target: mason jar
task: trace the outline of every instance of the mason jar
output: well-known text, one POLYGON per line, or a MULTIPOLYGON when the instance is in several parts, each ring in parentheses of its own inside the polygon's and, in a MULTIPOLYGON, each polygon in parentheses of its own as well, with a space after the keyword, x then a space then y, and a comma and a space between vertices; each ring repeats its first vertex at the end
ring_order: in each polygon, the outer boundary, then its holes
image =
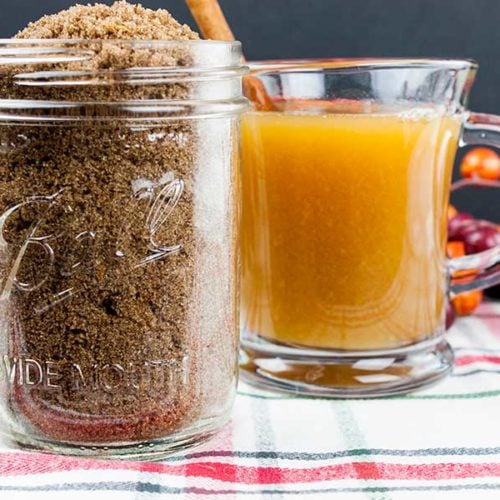
POLYGON ((9 438, 27 448, 79 455, 152 458, 199 443, 213 434, 227 421, 233 402, 237 380, 239 119, 247 104, 241 93, 242 68, 240 43, 208 41, 114 41, 10 40, 0 42, 0 425, 9 438))

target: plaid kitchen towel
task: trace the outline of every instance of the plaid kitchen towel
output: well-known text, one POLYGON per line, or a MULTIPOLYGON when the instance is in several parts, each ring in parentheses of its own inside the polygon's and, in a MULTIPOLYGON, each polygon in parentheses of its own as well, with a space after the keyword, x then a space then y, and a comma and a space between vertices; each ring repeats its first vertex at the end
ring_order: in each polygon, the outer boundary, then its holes
POLYGON ((183 499, 220 498, 229 499, 300 498, 357 500, 424 499, 500 499, 500 304, 486 303, 475 316, 460 320, 449 334, 457 355, 455 372, 440 384, 408 396, 374 400, 339 400, 309 399, 256 390, 241 383, 231 423, 210 443, 183 456, 174 457, 159 463, 147 463, 87 460, 23 452, 0 447, 0 500, 37 499, 66 500, 74 494, 79 500, 113 500, 178 498, 183 499))

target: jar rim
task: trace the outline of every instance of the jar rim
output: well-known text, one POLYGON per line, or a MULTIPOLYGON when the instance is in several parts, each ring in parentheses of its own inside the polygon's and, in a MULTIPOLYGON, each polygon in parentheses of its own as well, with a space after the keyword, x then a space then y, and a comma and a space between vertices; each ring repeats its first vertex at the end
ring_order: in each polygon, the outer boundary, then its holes
POLYGON ((0 123, 63 123, 91 121, 117 121, 142 122, 149 118, 155 121, 212 117, 240 113, 246 103, 241 94, 241 79, 248 69, 244 64, 241 55, 241 42, 235 41, 189 40, 51 39, 0 39, 0 84, 5 81, 5 87, 0 95, 0 123), (178 97, 174 92, 171 97, 158 98, 157 88, 163 86, 182 89, 187 85, 191 86, 185 97, 178 97), (113 88, 124 89, 145 88, 143 95, 135 101, 134 92, 112 92, 113 88), (101 52, 105 53, 104 64, 100 65, 101 52), (11 89, 18 89, 19 93, 9 93, 11 89), (136 52, 138 57, 127 57, 136 52), (116 67, 109 64, 119 61, 116 67))
POLYGON ((80 45, 100 43, 113 44, 148 45, 156 46, 193 45, 221 46, 236 47, 241 47, 241 41, 208 40, 204 39, 188 40, 145 39, 115 39, 111 38, 107 39, 103 38, 99 39, 86 39, 44 38, 0 38, 0 47, 3 45, 48 45, 52 44, 67 45, 80 45))
MULTIPOLYGON (((239 68, 243 65, 241 45, 240 41, 196 40, 161 40, 139 39, 127 40, 113 39, 0 39, 0 67, 21 67, 43 65, 55 65, 90 62, 101 53, 104 48, 115 48, 128 51, 150 51, 154 53, 169 55, 175 50, 184 51, 188 59, 177 65, 163 64, 155 64, 165 71, 173 72, 186 71, 216 70, 222 68, 230 70, 239 68)), ((154 64, 133 66, 133 62, 127 69, 142 69, 156 66, 154 64)), ((106 67, 100 69, 115 71, 114 67, 106 67)), ((126 67, 120 67, 115 70, 122 70, 126 67)))

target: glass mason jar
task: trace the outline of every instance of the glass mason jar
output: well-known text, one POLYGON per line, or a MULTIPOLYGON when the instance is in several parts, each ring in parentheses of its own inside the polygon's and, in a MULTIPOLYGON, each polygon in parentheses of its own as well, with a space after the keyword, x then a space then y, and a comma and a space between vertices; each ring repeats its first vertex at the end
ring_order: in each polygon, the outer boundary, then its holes
POLYGON ((238 164, 239 118, 247 103, 241 92, 242 68, 240 43, 215 42, 10 40, 0 42, 0 426, 13 441, 30 448, 82 455, 151 458, 201 442, 222 426, 230 414, 237 381, 238 321, 238 164))

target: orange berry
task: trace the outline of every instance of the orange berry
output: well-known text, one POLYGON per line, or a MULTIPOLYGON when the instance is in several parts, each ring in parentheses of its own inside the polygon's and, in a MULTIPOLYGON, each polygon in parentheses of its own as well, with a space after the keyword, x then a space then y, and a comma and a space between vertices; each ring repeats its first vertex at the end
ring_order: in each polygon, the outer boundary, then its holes
POLYGON ((500 179, 500 158, 497 154, 495 158, 490 158, 484 161, 480 167, 478 171, 479 177, 486 180, 490 180, 494 181, 500 179))
POLYGON ((460 167, 461 175, 466 178, 479 177, 488 180, 496 180, 500 178, 500 158, 494 150, 483 147, 479 147, 471 150, 466 154, 462 160, 460 167))
POLYGON ((449 206, 448 204, 447 214, 448 220, 452 219, 454 217, 458 214, 458 212, 454 206, 450 204, 449 206))
POLYGON ((464 292, 454 297, 451 301, 456 313, 460 316, 464 316, 472 314, 477 308, 480 304, 482 300, 483 295, 482 291, 475 290, 477 291, 464 292))
POLYGON ((465 247, 464 242, 460 241, 449 241, 446 246, 447 254, 448 257, 451 258, 460 257, 465 255, 465 247))
MULTIPOLYGON (((465 250, 465 246, 464 242, 460 241, 449 241, 446 246, 446 253, 448 258, 454 258, 461 257, 466 255, 465 250)), ((455 282, 470 282, 473 277, 477 275, 477 271, 472 269, 461 271, 456 271, 452 276, 455 282)))

